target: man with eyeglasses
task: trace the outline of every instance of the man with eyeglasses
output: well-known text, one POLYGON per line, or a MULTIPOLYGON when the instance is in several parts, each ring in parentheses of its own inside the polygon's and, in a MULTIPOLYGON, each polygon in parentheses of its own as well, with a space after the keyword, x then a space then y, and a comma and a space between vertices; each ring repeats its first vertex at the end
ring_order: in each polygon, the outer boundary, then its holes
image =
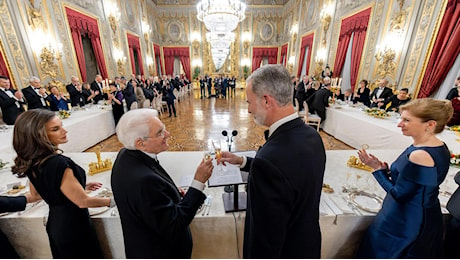
POLYGON ((111 184, 120 215, 127 258, 191 258, 192 248, 192 239, 189 225, 206 197, 203 192, 204 184, 210 177, 213 169, 212 160, 202 160, 196 171, 190 189, 185 193, 177 187, 168 173, 162 168, 157 159, 158 154, 169 149, 168 140, 170 136, 163 123, 158 119, 156 110, 148 109, 138 109, 127 112, 122 116, 116 129, 117 137, 125 147, 119 152, 112 169, 111 184))

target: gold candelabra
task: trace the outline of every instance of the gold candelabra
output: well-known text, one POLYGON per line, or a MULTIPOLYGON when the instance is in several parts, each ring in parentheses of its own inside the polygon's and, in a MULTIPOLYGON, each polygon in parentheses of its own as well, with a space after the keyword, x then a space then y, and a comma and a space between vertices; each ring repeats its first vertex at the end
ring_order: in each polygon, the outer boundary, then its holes
POLYGON ((94 175, 94 174, 110 170, 112 169, 112 162, 110 158, 103 160, 102 161, 100 152, 101 148, 99 146, 95 148, 95 152, 97 157, 97 162, 93 162, 89 163, 89 173, 90 175, 94 175))

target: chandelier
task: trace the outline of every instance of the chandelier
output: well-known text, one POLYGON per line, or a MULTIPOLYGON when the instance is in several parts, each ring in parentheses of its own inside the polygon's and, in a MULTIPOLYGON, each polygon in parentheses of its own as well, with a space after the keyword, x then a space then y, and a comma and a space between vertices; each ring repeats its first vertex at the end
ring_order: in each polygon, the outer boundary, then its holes
POLYGON ((216 69, 218 70, 222 67, 230 52, 230 47, 235 38, 234 33, 231 33, 245 17, 245 13, 246 5, 239 0, 201 0, 201 2, 197 4, 197 18, 204 23, 209 32, 206 35, 207 40, 210 44, 211 48, 211 53, 216 69))
POLYGON ((203 0, 197 4, 197 18, 204 23, 207 29, 212 32, 230 32, 236 29, 238 23, 242 21, 245 17, 245 13, 246 5, 239 0, 203 0))

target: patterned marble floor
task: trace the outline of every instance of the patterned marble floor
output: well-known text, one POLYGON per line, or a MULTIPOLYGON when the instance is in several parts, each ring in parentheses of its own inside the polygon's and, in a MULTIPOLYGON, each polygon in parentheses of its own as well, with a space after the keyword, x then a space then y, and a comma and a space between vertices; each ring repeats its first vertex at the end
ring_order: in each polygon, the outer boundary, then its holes
MULTIPOLYGON (((247 111, 246 95, 244 89, 237 89, 235 97, 219 98, 208 98, 200 99, 200 95, 199 90, 194 90, 184 96, 183 100, 176 104, 177 113, 177 117, 169 117, 167 112, 159 117, 171 134, 169 142, 170 147, 169 151, 202 151, 211 150, 212 145, 211 140, 215 142, 221 141, 224 151, 227 146, 226 139, 222 134, 222 130, 226 130, 230 135, 233 130, 238 131, 238 135, 233 138, 232 151, 236 151, 257 150, 265 141, 263 137, 263 132, 266 128, 255 124, 252 117, 247 111)), ((352 148, 331 136, 321 131, 320 134, 327 150, 347 150, 352 148)), ((101 151, 112 152, 119 151, 122 147, 115 135, 97 144, 102 147, 101 151)), ((88 152, 94 151, 95 146, 85 150, 88 152)))

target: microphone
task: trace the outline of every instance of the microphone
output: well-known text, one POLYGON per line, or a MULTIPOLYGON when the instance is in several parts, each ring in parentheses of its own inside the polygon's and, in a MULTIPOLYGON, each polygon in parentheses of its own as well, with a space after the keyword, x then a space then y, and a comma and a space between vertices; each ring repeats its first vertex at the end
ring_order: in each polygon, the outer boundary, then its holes
POLYGON ((232 136, 237 136, 238 132, 237 130, 233 130, 232 132, 232 136))
POLYGON ((223 136, 227 136, 228 134, 229 133, 225 130, 223 130, 222 133, 223 136))

